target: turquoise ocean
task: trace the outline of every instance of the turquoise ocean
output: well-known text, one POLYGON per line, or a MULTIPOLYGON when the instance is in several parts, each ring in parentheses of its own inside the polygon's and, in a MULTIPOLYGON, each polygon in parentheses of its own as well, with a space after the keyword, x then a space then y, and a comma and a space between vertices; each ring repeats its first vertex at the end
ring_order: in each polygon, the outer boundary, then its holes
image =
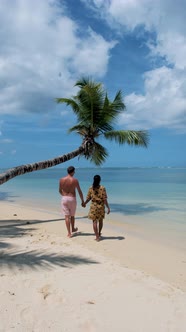
MULTIPOLYGON (((186 168, 76 168, 75 176, 79 181, 85 197, 94 175, 99 174, 102 180, 101 182, 106 188, 111 211, 110 215, 106 216, 105 223, 107 226, 116 228, 122 232, 126 228, 135 235, 145 238, 151 238, 166 244, 177 247, 179 249, 186 250, 186 168)), ((59 179, 66 175, 66 168, 53 167, 48 169, 30 173, 19 176, 11 180, 0 186, 0 201, 7 201, 13 204, 27 205, 36 209, 44 210, 60 216, 60 203, 61 199, 58 190, 59 179)), ((78 207, 77 216, 84 218, 87 214, 89 208, 83 209, 80 204, 78 196, 78 207)), ((1 174, 4 170, 0 170, 1 174)))

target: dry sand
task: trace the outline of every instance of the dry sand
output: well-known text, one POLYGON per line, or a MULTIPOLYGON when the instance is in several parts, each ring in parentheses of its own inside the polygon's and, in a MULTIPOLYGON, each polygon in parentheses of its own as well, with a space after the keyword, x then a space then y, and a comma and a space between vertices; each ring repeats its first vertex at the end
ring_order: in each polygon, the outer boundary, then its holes
POLYGON ((91 222, 84 218, 77 218, 78 233, 71 239, 67 238, 65 224, 59 215, 5 202, 0 202, 0 300, 0 331, 5 332, 13 331, 22 332, 43 332, 47 331, 60 332, 104 332, 186 332, 186 256, 184 252, 133 236, 125 226, 125 231, 106 227, 106 221, 103 231, 103 240, 97 243, 94 239, 91 222))

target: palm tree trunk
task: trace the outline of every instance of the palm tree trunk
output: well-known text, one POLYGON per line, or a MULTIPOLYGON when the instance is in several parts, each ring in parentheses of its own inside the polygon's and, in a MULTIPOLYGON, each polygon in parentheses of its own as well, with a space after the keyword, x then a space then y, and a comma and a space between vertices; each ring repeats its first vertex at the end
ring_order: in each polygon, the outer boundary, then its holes
POLYGON ((12 168, 8 170, 4 173, 0 174, 0 185, 17 176, 27 173, 40 170, 58 165, 74 158, 86 150, 84 143, 78 149, 71 152, 65 155, 64 155, 51 159, 30 164, 23 165, 12 168))

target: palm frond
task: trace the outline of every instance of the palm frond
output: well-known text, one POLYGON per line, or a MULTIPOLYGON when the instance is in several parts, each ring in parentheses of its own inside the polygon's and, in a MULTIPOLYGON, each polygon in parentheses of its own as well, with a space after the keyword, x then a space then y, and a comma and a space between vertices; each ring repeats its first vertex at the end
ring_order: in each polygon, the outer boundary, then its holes
POLYGON ((112 101, 108 97, 107 93, 102 84, 93 81, 87 77, 83 77, 76 82, 75 86, 79 87, 78 93, 70 99, 64 98, 57 98, 57 103, 66 103, 67 106, 71 106, 77 117, 77 124, 69 129, 69 132, 75 132, 81 136, 86 146, 85 151, 81 153, 85 158, 97 165, 101 165, 105 161, 108 154, 106 149, 94 140, 102 135, 107 139, 111 141, 115 141, 116 143, 147 147, 149 141, 149 137, 147 131, 116 130, 114 130, 114 126, 119 114, 125 110, 125 106, 121 90, 118 91, 112 101))
POLYGON ((113 125, 118 116, 125 108, 125 106, 122 99, 122 95, 121 91, 118 91, 113 102, 110 102, 106 93, 102 112, 102 124, 106 123, 108 126, 108 123, 111 127, 110 128, 111 131, 113 129, 113 125))
POLYGON ((90 80, 89 77, 83 77, 78 80, 76 82, 74 86, 79 86, 77 87, 82 88, 86 85, 89 84, 90 80))
POLYGON ((112 102, 110 106, 116 110, 120 112, 124 110, 126 107, 123 101, 123 98, 121 90, 119 90, 116 95, 113 102, 112 102))
POLYGON ((78 115, 80 110, 78 102, 77 103, 74 99, 70 98, 57 98, 55 99, 57 103, 64 103, 68 106, 71 106, 74 112, 74 113, 78 115))
POLYGON ((83 124, 78 124, 74 126, 70 128, 69 128, 68 132, 70 133, 73 132, 77 132, 75 133, 82 135, 80 136, 85 136, 89 134, 90 132, 90 131, 89 127, 87 127, 83 124))
POLYGON ((119 131, 112 131, 104 133, 104 137, 109 140, 113 141, 113 140, 118 143, 121 144, 127 143, 129 145, 133 145, 147 147, 149 140, 149 136, 147 131, 129 131, 121 130, 119 131))
POLYGON ((94 145, 90 147, 89 151, 87 153, 83 153, 85 158, 89 160, 95 164, 95 165, 99 166, 105 162, 107 157, 108 157, 108 153, 106 149, 103 146, 96 142, 94 142, 94 145))
POLYGON ((80 89, 86 87, 84 86, 89 86, 93 88, 98 87, 96 86, 100 86, 103 84, 92 81, 89 77, 82 77, 82 78, 77 81, 76 80, 75 86, 78 86, 80 89))

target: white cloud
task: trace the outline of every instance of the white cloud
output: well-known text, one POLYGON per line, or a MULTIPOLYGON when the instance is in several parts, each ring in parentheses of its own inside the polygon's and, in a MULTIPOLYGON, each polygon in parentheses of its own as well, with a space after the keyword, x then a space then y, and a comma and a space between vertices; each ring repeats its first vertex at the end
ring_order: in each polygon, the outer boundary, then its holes
POLYGON ((186 33, 185 22, 186 4, 185 0, 180 0, 176 1, 170 0, 112 0, 107 1, 103 0, 81 0, 91 8, 96 11, 97 9, 97 15, 101 16, 112 28, 124 29, 132 32, 137 26, 143 26, 146 31, 156 32, 156 45, 151 46, 154 55, 158 54, 166 57, 167 61, 174 64, 177 67, 182 69, 186 67, 186 33))
POLYGON ((172 69, 165 67, 160 68, 146 73, 144 78, 145 80, 145 95, 136 95, 134 92, 126 97, 126 105, 128 110, 129 111, 122 116, 121 123, 125 123, 127 126, 137 129, 143 128, 145 129, 161 127, 170 127, 184 132, 186 127, 186 116, 185 87, 185 73, 177 69, 172 69))
MULTIPOLYGON (((93 31, 89 28, 89 35, 88 37, 74 58, 72 62, 74 68, 76 68, 77 73, 81 75, 88 72, 90 76, 91 75, 103 76, 106 72, 109 60, 108 46, 108 42, 104 40, 103 36, 98 35, 93 31), (89 61, 88 63, 87 59, 91 59, 90 63, 89 61), (91 46, 94 44, 94 47, 91 46)), ((113 48, 116 44, 116 42, 110 42, 110 48, 113 48)))
POLYGON ((149 40, 147 44, 149 48, 149 54, 156 59, 159 56, 164 57, 166 61, 167 67, 157 68, 144 74, 145 95, 136 95, 135 92, 126 97, 126 102, 128 111, 123 117, 123 121, 129 125, 139 128, 144 128, 144 124, 147 128, 162 127, 162 126, 186 130, 186 48, 186 31, 185 24, 186 2, 182 0, 175 1, 171 0, 111 0, 107 1, 103 0, 81 0, 88 6, 96 12, 102 19, 106 20, 110 27, 117 30, 124 35, 125 31, 131 32, 138 27, 143 27, 146 31, 154 33, 156 37, 153 43, 149 40))
POLYGON ((2 139, 1 138, 0 143, 10 144, 8 143, 13 143, 13 140, 11 139, 2 139))
POLYGON ((107 41, 101 36, 90 30, 84 32, 72 19, 67 16, 61 2, 56 0, 42 0, 38 1, 22 0, 15 0, 12 2, 5 0, 1 0, 0 5, 0 72, 1 80, 0 84, 1 92, 0 96, 1 114, 17 114, 30 111, 33 112, 46 112, 54 108, 54 97, 71 95, 73 85, 79 74, 86 75, 88 68, 89 75, 96 75, 101 78, 106 72, 109 59, 109 52, 114 47, 114 43, 107 41))

